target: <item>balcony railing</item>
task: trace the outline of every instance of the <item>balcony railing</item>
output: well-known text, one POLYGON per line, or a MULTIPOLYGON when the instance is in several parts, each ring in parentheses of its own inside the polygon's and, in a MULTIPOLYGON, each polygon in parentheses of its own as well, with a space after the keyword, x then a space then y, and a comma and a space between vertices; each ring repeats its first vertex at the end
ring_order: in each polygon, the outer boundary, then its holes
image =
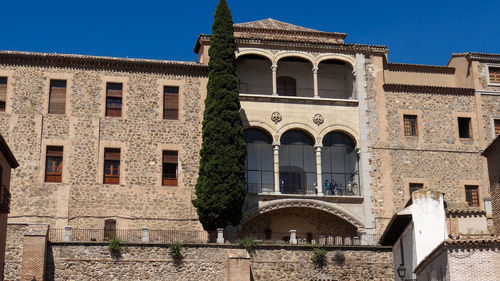
MULTIPOLYGON (((135 229, 54 229, 51 228, 49 232, 49 242, 108 242, 111 237, 116 237, 125 242, 130 243, 156 243, 165 244, 178 242, 185 243, 207 244, 216 243, 218 236, 216 231, 163 230, 135 229)), ((227 231, 221 232, 225 243, 237 243, 239 239, 252 238, 263 244, 280 244, 315 245, 338 246, 355 246, 359 245, 370 246, 378 246, 379 235, 361 233, 353 235, 348 235, 321 233, 304 233, 292 231, 286 232, 274 232, 269 231, 257 232, 227 231), (290 241, 294 237, 296 241, 290 241)))
POLYGON ((10 211, 10 201, 11 195, 8 188, 6 186, 2 185, 0 187, 0 213, 4 214, 8 214, 10 211))
MULTIPOLYGON (((288 185, 280 186, 280 194, 313 195, 318 195, 318 193, 315 185, 310 185, 304 186, 300 185, 292 186, 288 185)), ((327 191, 324 186, 322 189, 323 194, 320 196, 360 196, 360 192, 359 185, 351 185, 346 186, 341 189, 333 189, 333 187, 327 191)), ((250 183, 246 184, 247 189, 247 193, 252 194, 274 194, 274 184, 250 183)))
MULTIPOLYGON (((320 98, 337 99, 353 99, 355 96, 355 90, 338 89, 320 88, 318 90, 318 94, 320 98)), ((243 94, 260 95, 273 95, 272 86, 268 85, 260 85, 256 84, 240 83, 239 86, 239 92, 243 94)), ((308 88, 300 87, 296 88, 294 97, 314 97, 314 88, 308 88)), ((278 89, 278 96, 285 96, 278 89)))

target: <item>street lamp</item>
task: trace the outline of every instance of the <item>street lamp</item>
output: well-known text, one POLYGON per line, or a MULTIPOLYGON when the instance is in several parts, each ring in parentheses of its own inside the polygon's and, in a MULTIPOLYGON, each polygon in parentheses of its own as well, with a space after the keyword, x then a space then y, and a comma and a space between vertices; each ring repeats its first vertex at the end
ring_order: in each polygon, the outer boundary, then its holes
POLYGON ((406 274, 406 269, 403 264, 400 264, 400 265, 397 270, 398 275, 401 279, 402 281, 405 276, 406 274))

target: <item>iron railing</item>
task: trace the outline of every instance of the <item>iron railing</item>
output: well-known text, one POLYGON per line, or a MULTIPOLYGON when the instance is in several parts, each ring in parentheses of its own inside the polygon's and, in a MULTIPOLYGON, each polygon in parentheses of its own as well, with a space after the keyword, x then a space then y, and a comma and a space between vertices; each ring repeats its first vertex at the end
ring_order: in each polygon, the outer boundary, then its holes
MULTIPOLYGON (((345 246, 368 245, 373 246, 378 245, 379 235, 361 233, 357 235, 343 235, 335 234, 313 233, 302 233, 296 233, 297 245, 315 245, 338 246, 345 246)), ((261 232, 257 233, 251 232, 238 232, 236 236, 237 239, 252 238, 264 244, 290 244, 291 234, 290 232, 272 232, 261 232)), ((223 237, 232 237, 231 233, 229 233, 223 237)))
POLYGON ((254 183, 248 183, 246 184, 247 188, 247 192, 250 193, 255 194, 259 194, 274 193, 274 184, 254 183))
POLYGON ((8 214, 10 211, 10 203, 11 195, 9 190, 5 185, 1 185, 0 188, 0 213, 4 214, 8 214))
MULTIPOLYGON (((284 185, 280 187, 280 194, 313 195, 318 195, 319 189, 314 185, 306 185, 305 187, 301 185, 284 185)), ((360 190, 359 185, 349 185, 340 189, 334 189, 333 187, 327 192, 326 188, 322 187, 323 196, 360 196, 360 190)), ((274 184, 254 183, 246 183, 247 193, 252 194, 274 194, 274 184)))

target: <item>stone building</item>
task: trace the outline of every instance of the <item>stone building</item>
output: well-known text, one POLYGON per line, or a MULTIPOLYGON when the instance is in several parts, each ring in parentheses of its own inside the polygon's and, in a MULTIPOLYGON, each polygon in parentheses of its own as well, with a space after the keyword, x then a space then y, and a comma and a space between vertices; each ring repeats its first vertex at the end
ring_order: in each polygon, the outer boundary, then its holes
MULTIPOLYGON (((0 280, 3 280, 4 273, 5 257, 5 251, 7 228, 7 224, 8 214, 10 211, 10 184, 11 170, 17 168, 19 165, 12 152, 7 145, 4 139, 0 133, 0 280)), ((2 88, 0 86, 0 93, 2 92, 2 88)))
MULTIPOLYGON (((500 55, 472 53, 453 55, 447 66, 410 65, 389 62, 386 46, 345 43, 345 33, 319 31, 269 19, 235 25, 237 68, 247 151, 247 194, 240 230, 254 235, 286 237, 290 229, 296 230, 298 239, 309 242, 317 241, 319 235, 359 236, 381 234, 396 210, 402 209, 413 191, 426 187, 442 191, 450 208, 482 211, 488 205, 490 194, 486 161, 480 153, 500 130, 500 55)), ((105 229, 103 236, 118 229, 161 229, 202 230, 191 202, 197 177, 204 99, 206 92, 209 35, 198 36, 194 50, 198 55, 198 62, 182 62, 4 51, 0 51, 0 81, 7 89, 0 101, 0 130, 18 158, 21 167, 13 173, 12 205, 9 223, 44 223, 57 230, 69 226, 78 229, 105 229)))

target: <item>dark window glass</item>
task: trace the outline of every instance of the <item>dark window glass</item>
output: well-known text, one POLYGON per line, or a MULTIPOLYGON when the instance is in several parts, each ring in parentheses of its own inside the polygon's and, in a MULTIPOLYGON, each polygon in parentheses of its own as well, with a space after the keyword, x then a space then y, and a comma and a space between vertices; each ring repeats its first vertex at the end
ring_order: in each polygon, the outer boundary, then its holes
POLYGON ((424 186, 423 183, 410 183, 409 186, 410 191, 410 195, 414 192, 418 190, 423 189, 424 186))
POLYGON ((404 132, 405 136, 417 136, 418 132, 417 131, 417 116, 415 115, 405 115, 403 116, 404 122, 404 132))
POLYGON ((358 158, 354 140, 349 136, 340 132, 332 132, 323 137, 323 146, 321 150, 322 168, 322 177, 323 183, 317 188, 322 188, 323 192, 328 195, 359 195, 359 183, 358 162, 358 158))
POLYGON ((283 96, 297 96, 296 85, 296 81, 297 80, 292 77, 286 76, 281 76, 277 78, 277 87, 278 95, 283 96))
POLYGON ((47 146, 46 155, 45 182, 62 182, 62 178, 63 156, 63 146, 47 146))
POLYGON ((122 97, 123 93, 122 90, 123 86, 122 83, 107 83, 106 90, 106 116, 117 117, 121 117, 122 111, 122 97))
POLYGON ((272 138, 265 132, 259 129, 252 128, 244 131, 244 139, 246 143, 247 150, 246 159, 246 171, 247 191, 250 193, 274 192, 274 178, 273 161, 272 138))
POLYGON ((298 130, 291 130, 286 132, 282 135, 279 155, 280 187, 281 192, 285 194, 312 194, 316 193, 315 185, 316 181, 316 169, 315 152, 313 146, 315 141, 307 134, 298 130))
POLYGON ((162 170, 162 185, 165 186, 177 186, 178 184, 178 151, 165 150, 167 151, 163 151, 162 170))
POLYGON ((480 206, 479 205, 479 199, 478 186, 468 185, 465 186, 466 200, 469 206, 476 207, 480 206))
POLYGON ((7 77, 0 77, 0 111, 5 111, 6 105, 7 86, 7 77))
POLYGON ((458 120, 459 137, 462 138, 471 138, 471 118, 461 117, 459 117, 458 120))
POLYGON ((171 86, 164 86, 164 95, 163 118, 165 119, 172 120, 176 120, 178 119, 179 109, 179 87, 171 86))

